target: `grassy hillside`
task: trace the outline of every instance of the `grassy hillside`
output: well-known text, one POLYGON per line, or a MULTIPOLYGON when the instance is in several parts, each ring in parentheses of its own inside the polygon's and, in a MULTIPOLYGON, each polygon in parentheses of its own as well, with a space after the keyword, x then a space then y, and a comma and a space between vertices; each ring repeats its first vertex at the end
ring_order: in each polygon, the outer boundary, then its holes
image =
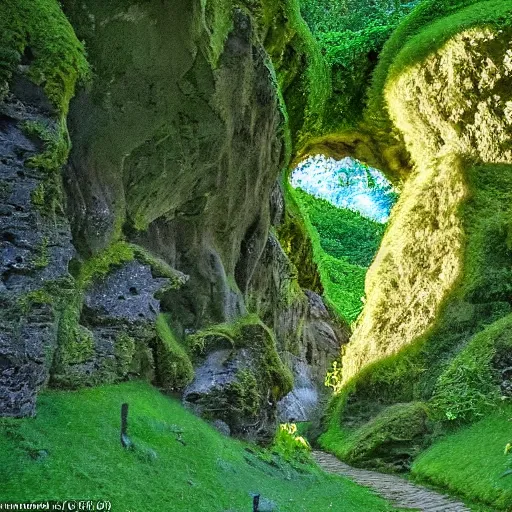
POLYGON ((345 209, 337 208, 327 201, 313 196, 298 188, 293 192, 302 210, 308 217, 311 225, 315 232, 312 237, 315 247, 315 256, 318 263, 326 298, 341 317, 350 322, 355 321, 363 308, 364 286, 366 272, 377 251, 385 230, 385 225, 377 223, 362 216, 358 213, 345 209))
POLYGON ((472 425, 461 429, 445 437, 437 442, 417 459, 412 467, 412 474, 420 480, 441 486, 470 499, 485 502, 499 510, 512 510, 512 476, 501 477, 506 469, 510 467, 511 460, 504 455, 504 446, 512 440, 512 427, 510 421, 512 414, 512 405, 506 407, 497 409, 487 417, 472 425))
POLYGON ((385 502, 347 480, 327 475, 308 465, 290 465, 277 456, 222 436, 208 425, 185 410, 178 401, 166 397, 150 386, 140 381, 70 392, 46 391, 40 397, 37 418, 19 420, 3 418, 0 423, 0 501, 95 499, 111 500, 114 512, 201 511, 247 511, 252 509, 251 492, 257 492, 276 503, 281 511, 384 511, 393 510, 385 502), (129 435, 135 446, 134 450, 122 450, 119 440, 120 404, 129 402, 129 435))

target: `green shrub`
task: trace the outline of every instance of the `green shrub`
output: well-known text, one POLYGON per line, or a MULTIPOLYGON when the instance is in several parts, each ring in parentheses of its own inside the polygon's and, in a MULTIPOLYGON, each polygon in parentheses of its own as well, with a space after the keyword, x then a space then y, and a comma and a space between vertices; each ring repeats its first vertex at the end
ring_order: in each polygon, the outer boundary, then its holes
POLYGON ((273 445, 273 450, 283 457, 286 460, 292 461, 297 460, 303 462, 307 462, 311 460, 310 454, 311 450, 311 447, 308 442, 299 432, 296 424, 281 424, 278 429, 273 445))

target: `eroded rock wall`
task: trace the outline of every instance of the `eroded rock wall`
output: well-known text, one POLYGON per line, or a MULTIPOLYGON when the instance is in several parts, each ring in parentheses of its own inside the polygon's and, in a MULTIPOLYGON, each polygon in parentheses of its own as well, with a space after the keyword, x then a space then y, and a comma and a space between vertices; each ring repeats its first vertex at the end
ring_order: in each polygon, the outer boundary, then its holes
MULTIPOLYGON (((33 154, 54 155, 60 147, 41 129, 31 138, 23 135, 21 125, 52 103, 39 73, 35 79, 31 71, 44 63, 39 48, 52 53, 51 37, 59 38, 59 26, 41 32, 40 47, 31 48, 29 37, 18 49, 27 56, 25 64, 16 52, 5 82, 2 166, 6 171, 2 262, 5 268, 3 298, 23 305, 16 321, 9 317, 2 327, 0 398, 1 414, 34 414, 36 393, 45 383, 68 388, 147 377, 166 390, 176 392, 188 386, 188 403, 200 403, 206 417, 227 422, 233 433, 257 439, 271 439, 277 420, 277 404, 293 387, 292 371, 305 367, 311 390, 321 390, 325 370, 336 356, 347 329, 333 324, 319 296, 300 288, 300 274, 281 247, 276 232, 285 221, 286 212, 279 180, 290 153, 286 112, 271 58, 279 62, 286 51, 299 54, 300 38, 287 23, 284 29, 275 25, 273 15, 283 17, 283 7, 260 2, 249 7, 225 2, 222 8, 198 1, 103 2, 66 0, 63 9, 76 34, 67 34, 78 52, 84 40, 91 72, 90 80, 73 94, 72 86, 44 122, 57 124, 59 144, 71 139, 56 167, 54 190, 38 193, 38 165, 29 171, 26 161, 33 154), (13 85, 22 74, 28 75, 25 96, 33 81, 44 87, 26 98, 13 85), (57 205, 46 218, 36 208, 51 201, 57 205), (204 391, 201 376, 214 374, 220 377, 204 391), (221 372, 214 364, 222 358, 221 372), (8 113, 17 104, 17 115, 8 113)), ((293 242, 307 255, 307 240, 298 228, 293 242)), ((304 70, 299 57, 293 70, 285 72, 288 83, 304 70)), ((306 283, 318 283, 313 262, 309 262, 306 283)), ((54 0, 45 0, 50 8, 60 10, 54 0)), ((11 4, 5 16, 20 12, 11 4)))

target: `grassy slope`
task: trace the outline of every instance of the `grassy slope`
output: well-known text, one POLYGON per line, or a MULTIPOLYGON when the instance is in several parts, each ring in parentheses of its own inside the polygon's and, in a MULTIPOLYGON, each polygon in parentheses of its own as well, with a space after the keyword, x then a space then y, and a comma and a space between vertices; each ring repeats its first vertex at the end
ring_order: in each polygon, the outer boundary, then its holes
POLYGON ((386 226, 363 217, 359 214, 346 209, 337 208, 325 200, 316 198, 299 189, 294 189, 293 194, 304 214, 308 215, 309 223, 309 231, 314 230, 312 237, 314 248, 315 258, 319 267, 326 298, 340 316, 349 322, 354 322, 362 310, 363 304, 361 300, 364 295, 364 284, 366 272, 377 251, 386 226))
POLYGON ((470 426, 461 429, 439 440, 416 460, 412 468, 412 474, 421 480, 441 486, 470 499, 485 502, 498 509, 512 510, 512 477, 499 478, 509 466, 510 461, 504 454, 504 447, 512 439, 512 425, 509 420, 512 416, 512 405, 506 407, 497 409, 485 418, 470 426))
POLYGON ((326 475, 306 465, 300 472, 275 457, 272 465, 262 460, 270 454, 247 451, 243 443, 223 437, 205 423, 188 412, 175 400, 169 399, 145 383, 131 382, 120 385, 99 387, 72 392, 48 391, 40 396, 37 419, 0 420, 0 501, 15 501, 82 498, 111 500, 115 511, 209 511, 216 510, 245 511, 251 508, 250 492, 258 492, 277 503, 280 511, 383 511, 391 509, 385 502, 347 480, 326 475), (129 434, 137 449, 133 451, 122 450, 119 443, 119 412, 122 401, 130 403, 129 434), (40 449, 48 452, 47 457, 37 458, 40 449))

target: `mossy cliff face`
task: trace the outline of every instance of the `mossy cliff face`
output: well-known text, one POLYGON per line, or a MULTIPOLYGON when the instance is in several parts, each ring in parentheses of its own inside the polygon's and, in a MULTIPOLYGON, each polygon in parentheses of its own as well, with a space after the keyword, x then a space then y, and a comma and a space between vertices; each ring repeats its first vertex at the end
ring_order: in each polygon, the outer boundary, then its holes
MULTIPOLYGON (((416 167, 405 185, 380 251, 368 275, 367 284, 368 304, 358 325, 346 357, 346 379, 350 378, 363 366, 381 357, 393 354, 425 334, 436 322, 449 295, 461 287, 460 295, 469 288, 484 270, 476 265, 475 258, 484 261, 485 242, 481 239, 477 247, 475 238, 486 236, 475 232, 475 226, 466 222, 469 208, 477 202, 483 207, 485 199, 496 201, 478 183, 479 176, 471 169, 499 164, 512 164, 510 142, 512 126, 510 85, 511 81, 509 45, 510 31, 500 32, 484 27, 464 31, 451 39, 433 55, 406 70, 385 88, 392 119, 401 131, 416 167)), ((501 166, 495 168, 498 174, 511 171, 501 166)), ((504 201, 498 208, 508 208, 504 201)), ((494 252, 501 250, 494 245, 494 252)))
POLYGON ((72 28, 56 2, 42 0, 34 2, 4 2, 0 8, 0 124, 0 191, 0 275, 0 413, 6 415, 28 415, 33 413, 37 390, 48 381, 53 357, 57 344, 57 326, 60 309, 72 295, 73 281, 66 269, 75 252, 71 239, 70 224, 63 211, 63 199, 60 170, 67 157, 69 146, 65 120, 69 102, 77 82, 86 77, 88 68, 82 45, 76 38, 72 28))
POLYGON ((1 5, 0 18, 7 21, 2 40, 2 93, 6 130, 2 164, 10 175, 1 191, 10 207, 1 226, 6 300, 19 305, 19 313, 2 316, 1 414, 22 415, 34 413, 36 392, 43 384, 71 388, 144 376, 172 393, 197 384, 202 369, 219 347, 194 348, 201 334, 221 324, 236 332, 229 361, 242 361, 234 379, 214 391, 205 415, 228 422, 234 433, 269 439, 277 420, 277 403, 292 388, 291 368, 307 365, 313 388, 323 381, 323 373, 337 354, 343 330, 331 326, 328 312, 306 296, 301 286, 320 289, 314 264, 307 260, 299 273, 279 243, 277 231, 290 254, 297 247, 308 258, 311 250, 300 218, 286 212, 280 179, 295 139, 312 129, 314 119, 299 113, 322 99, 300 93, 291 137, 283 93, 293 81, 311 82, 310 67, 316 62, 306 58, 307 32, 298 14, 298 3, 207 1, 69 1, 39 0, 35 10, 14 2, 1 5), (11 234, 8 217, 23 194, 24 231, 35 237, 31 247, 19 246, 17 233, 11 234), (38 354, 20 357, 26 348, 18 334, 34 308, 39 335, 32 328, 30 345, 38 354), (227 415, 220 409, 228 396, 242 413, 227 415), (23 266, 16 258, 18 249, 27 251, 32 266, 23 266), (235 326, 246 316, 253 319, 243 330, 235 326), (30 188, 24 183, 30 167, 30 188), (14 273, 19 284, 10 286, 14 273), (20 136, 25 122, 27 136, 20 136), (321 341, 326 331, 330 342, 321 341))
MULTIPOLYGON (((488 407, 496 407, 501 395, 507 395, 509 377, 506 371, 508 322, 511 309, 510 290, 510 210, 512 166, 512 116, 511 30, 504 14, 511 7, 497 2, 479 2, 425 26, 402 44, 401 50, 395 53, 382 94, 387 108, 381 119, 387 118, 399 133, 411 158, 412 170, 405 168, 394 177, 403 176, 400 199, 394 210, 380 250, 368 274, 366 285, 367 303, 343 356, 343 390, 333 406, 329 430, 323 439, 325 445, 359 464, 372 465, 372 460, 357 460, 357 450, 370 449, 378 436, 371 434, 362 447, 354 444, 377 420, 382 429, 388 408, 398 403, 426 403, 430 419, 442 423, 471 421, 483 415, 488 407)), ((412 438, 396 453, 382 445, 379 450, 388 468, 407 467, 418 448, 412 438)), ((414 431, 415 419, 401 418, 414 431)), ((390 420, 388 432, 394 428, 390 420)))

